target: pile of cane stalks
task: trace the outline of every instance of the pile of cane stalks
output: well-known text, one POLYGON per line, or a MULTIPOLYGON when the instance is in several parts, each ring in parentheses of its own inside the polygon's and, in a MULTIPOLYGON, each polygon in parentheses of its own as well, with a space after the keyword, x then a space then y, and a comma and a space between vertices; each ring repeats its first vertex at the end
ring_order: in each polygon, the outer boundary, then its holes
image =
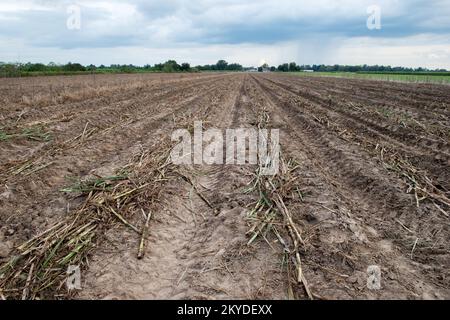
MULTIPOLYGON (((294 288, 296 284, 302 285, 308 298, 313 300, 314 296, 304 275, 300 252, 307 247, 300 228, 294 221, 293 217, 286 204, 291 201, 303 201, 303 191, 300 187, 299 175, 295 173, 301 166, 293 160, 286 160, 280 151, 279 160, 279 170, 277 175, 263 175, 261 166, 256 170, 252 184, 247 192, 257 192, 258 198, 253 208, 249 213, 247 217, 251 226, 247 234, 250 238, 247 245, 251 245, 256 239, 261 238, 271 245, 267 239, 269 233, 274 234, 283 248, 284 262, 287 267, 289 286, 289 296, 291 300, 297 298, 294 288)), ((258 125, 259 129, 263 129, 267 128, 270 122, 270 115, 264 108, 259 115, 259 120, 258 125)), ((267 159, 260 159, 260 165, 264 161, 265 166, 272 165, 271 162, 275 160, 269 156, 267 159)))
POLYGON ((134 156, 128 165, 117 171, 116 175, 109 177, 97 177, 83 180, 61 191, 68 193, 72 193, 85 198, 83 204, 76 210, 68 213, 65 218, 20 246, 10 260, 0 267, 0 294, 2 299, 35 299, 66 298, 72 296, 66 285, 68 266, 78 266, 86 269, 88 265, 88 258, 93 248, 104 239, 105 232, 119 225, 123 225, 136 233, 139 245, 136 246, 137 257, 142 259, 151 212, 158 204, 162 187, 169 179, 173 168, 169 160, 170 146, 166 148, 160 148, 155 152, 144 151, 138 155, 134 156))

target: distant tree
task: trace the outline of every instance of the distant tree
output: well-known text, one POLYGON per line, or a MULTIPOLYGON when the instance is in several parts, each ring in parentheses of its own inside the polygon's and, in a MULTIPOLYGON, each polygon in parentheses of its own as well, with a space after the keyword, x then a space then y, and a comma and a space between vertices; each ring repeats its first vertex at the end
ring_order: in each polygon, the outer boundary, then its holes
POLYGON ((164 63, 163 70, 161 71, 168 72, 175 72, 180 71, 180 67, 175 60, 168 60, 168 61, 164 63))
POLYGON ((233 63, 229 64, 224 60, 219 60, 216 64, 212 65, 210 65, 196 66, 195 68, 200 71, 240 71, 244 70, 243 66, 237 63, 233 63))
POLYGON ((288 72, 289 70, 289 64, 285 63, 283 64, 278 67, 278 71, 284 72, 288 72))
POLYGON ((32 63, 28 63, 20 67, 21 70, 29 72, 42 72, 46 70, 46 66, 45 65, 41 63, 37 63, 33 64, 32 63))
POLYGON ((289 62, 289 71, 292 72, 298 71, 300 70, 296 63, 295 62, 291 62, 290 64, 289 62))
POLYGON ((164 65, 160 63, 159 64, 155 64, 153 68, 155 71, 163 71, 164 65))
POLYGON ((65 71, 75 72, 78 71, 86 71, 86 68, 80 64, 78 63, 73 63, 69 62, 68 64, 64 65, 62 69, 65 71))
POLYGON ((19 66, 16 64, 4 63, 0 63, 0 75, 3 76, 9 77, 13 76, 17 76, 19 73, 19 66))
POLYGON ((216 64, 217 70, 221 70, 220 71, 226 70, 226 69, 228 65, 228 63, 224 60, 219 60, 216 64))
POLYGON ((133 66, 131 65, 123 65, 119 66, 119 68, 120 72, 125 73, 131 73, 135 70, 133 66))
POLYGON ((242 71, 243 69, 242 65, 235 63, 231 63, 233 64, 228 64, 226 68, 226 70, 233 71, 242 71))
POLYGON ((182 71, 190 71, 191 68, 189 63, 182 63, 180 69, 182 71))
POLYGON ((310 65, 304 65, 302 69, 303 70, 312 70, 312 66, 310 65))

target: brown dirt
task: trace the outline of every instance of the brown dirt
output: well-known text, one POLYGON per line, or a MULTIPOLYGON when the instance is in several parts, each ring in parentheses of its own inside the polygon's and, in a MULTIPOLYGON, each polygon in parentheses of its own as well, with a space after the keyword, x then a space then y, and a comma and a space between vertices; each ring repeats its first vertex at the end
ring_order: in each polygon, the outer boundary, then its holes
MULTIPOLYGON (((300 164, 294 172, 303 199, 287 199, 286 205, 305 241, 300 251, 304 274, 314 298, 322 299, 450 299, 450 231, 448 214, 450 208, 450 92, 447 86, 391 83, 375 81, 298 77, 275 74, 198 74, 146 75, 119 75, 0 79, 0 131, 17 135, 0 142, 0 265, 15 255, 17 246, 66 218, 86 201, 86 196, 72 196, 59 191, 70 184, 68 177, 109 176, 145 150, 159 150, 175 129, 192 127, 194 120, 203 120, 206 126, 218 129, 256 127, 263 112, 268 115, 268 127, 280 129, 282 155, 300 164), (382 290, 368 290, 366 268, 376 264, 382 269, 382 290), (27 127, 50 133, 50 140, 28 138, 19 134, 27 127)), ((158 198, 148 200, 155 204, 144 259, 135 258, 140 238, 121 223, 104 230, 83 266, 82 290, 70 298, 107 299, 266 299, 308 298, 305 287, 289 278, 282 247, 273 233, 248 244, 251 224, 246 216, 258 199, 258 192, 244 192, 253 181, 254 166, 196 166, 180 167, 161 189, 158 198)), ((55 289, 42 298, 63 297, 64 293, 55 289)), ((0 288, 0 297, 15 297, 14 293, 0 288)), ((142 225, 142 217, 134 216, 129 219, 136 225, 142 225)))

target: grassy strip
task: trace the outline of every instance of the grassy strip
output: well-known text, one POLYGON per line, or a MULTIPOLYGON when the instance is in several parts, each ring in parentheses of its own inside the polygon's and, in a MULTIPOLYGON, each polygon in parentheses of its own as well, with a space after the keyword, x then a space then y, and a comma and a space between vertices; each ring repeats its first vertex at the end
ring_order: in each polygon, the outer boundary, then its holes
POLYGON ((59 191, 69 193, 75 193, 88 194, 95 191, 104 191, 111 190, 114 184, 118 181, 128 180, 128 176, 126 172, 124 172, 117 175, 108 177, 100 177, 90 178, 86 180, 79 180, 74 182, 71 186, 64 188, 59 191))
POLYGON ((402 82, 423 83, 450 84, 450 73, 446 74, 438 73, 436 75, 428 73, 421 74, 417 73, 411 74, 383 73, 362 73, 340 72, 316 72, 312 73, 304 72, 297 72, 293 73, 289 73, 290 75, 301 76, 329 77, 343 78, 358 79, 375 80, 392 81, 402 82))

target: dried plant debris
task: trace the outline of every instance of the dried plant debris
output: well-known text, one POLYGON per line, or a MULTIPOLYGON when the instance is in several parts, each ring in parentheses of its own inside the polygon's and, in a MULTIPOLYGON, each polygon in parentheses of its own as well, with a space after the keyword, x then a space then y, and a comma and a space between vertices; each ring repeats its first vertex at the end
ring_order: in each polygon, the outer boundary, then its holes
POLYGON ((61 294, 62 298, 66 289, 65 284, 67 276, 66 271, 70 265, 86 266, 89 254, 96 244, 102 241, 103 233, 117 224, 122 224, 137 233, 137 237, 141 239, 138 256, 142 259, 146 234, 149 227, 149 214, 140 227, 134 225, 130 222, 130 218, 142 217, 142 211, 148 212, 156 205, 162 189, 162 185, 167 181, 172 169, 167 152, 143 152, 138 159, 133 159, 132 163, 118 171, 117 175, 109 177, 99 177, 78 182, 62 191, 70 193, 74 192, 86 197, 82 206, 68 215, 64 220, 57 223, 17 248, 16 252, 10 260, 0 268, 0 290, 6 299, 31 299, 54 298, 61 294))
POLYGON ((267 239, 268 232, 274 234, 282 247, 282 253, 287 256, 285 260, 287 269, 289 283, 298 283, 303 285, 308 298, 313 299, 313 295, 303 272, 301 256, 301 250, 305 247, 305 242, 302 236, 302 231, 294 221, 291 213, 288 209, 286 202, 294 200, 299 202, 303 199, 301 193, 299 192, 300 186, 298 182, 298 178, 295 173, 299 166, 292 160, 287 161, 281 156, 280 163, 280 173, 274 176, 262 176, 258 168, 251 188, 247 192, 257 192, 259 197, 255 205, 248 215, 248 219, 251 223, 251 228, 248 232, 250 239, 247 244, 250 245, 259 237, 263 239, 270 245, 267 239))

